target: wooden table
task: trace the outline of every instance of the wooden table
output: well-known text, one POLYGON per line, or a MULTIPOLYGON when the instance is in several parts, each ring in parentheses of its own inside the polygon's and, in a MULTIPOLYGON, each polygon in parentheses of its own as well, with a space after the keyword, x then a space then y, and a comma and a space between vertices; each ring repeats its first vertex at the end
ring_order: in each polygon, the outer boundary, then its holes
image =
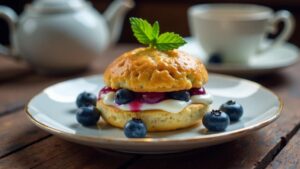
POLYGON ((24 106, 30 98, 46 87, 57 82, 76 77, 104 72, 103 71, 108 63, 121 53, 134 47, 134 45, 121 44, 105 53, 93 64, 89 70, 80 74, 56 77, 37 75, 24 63, 15 63, 7 59, 0 58, 0 160, 0 168, 38 168, 42 169, 51 168, 120 168, 141 169, 147 168, 151 169, 202 168, 280 168, 300 169, 300 163, 300 63, 274 74, 252 79, 271 89, 281 97, 285 103, 283 112, 279 119, 270 125, 250 135, 228 143, 177 154, 155 155, 140 155, 103 151, 96 150, 92 148, 68 142, 41 130, 32 124, 26 117, 24 110, 24 106))

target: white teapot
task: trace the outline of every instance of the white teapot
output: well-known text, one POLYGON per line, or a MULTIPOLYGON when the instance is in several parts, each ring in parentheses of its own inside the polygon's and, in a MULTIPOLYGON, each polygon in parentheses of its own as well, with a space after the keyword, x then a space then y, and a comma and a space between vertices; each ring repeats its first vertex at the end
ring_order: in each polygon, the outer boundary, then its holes
POLYGON ((113 1, 106 11, 103 16, 96 11, 89 2, 82 0, 36 0, 30 5, 26 6, 25 11, 19 18, 13 10, 4 6, 0 6, 0 17, 7 21, 10 29, 10 37, 11 47, 6 47, 0 44, 0 53, 5 56, 11 56, 15 58, 20 58, 25 60, 37 70, 41 72, 50 73, 54 73, 69 72, 86 68, 100 52, 107 48, 111 44, 116 42, 120 35, 125 13, 134 6, 134 0, 117 0, 113 1))

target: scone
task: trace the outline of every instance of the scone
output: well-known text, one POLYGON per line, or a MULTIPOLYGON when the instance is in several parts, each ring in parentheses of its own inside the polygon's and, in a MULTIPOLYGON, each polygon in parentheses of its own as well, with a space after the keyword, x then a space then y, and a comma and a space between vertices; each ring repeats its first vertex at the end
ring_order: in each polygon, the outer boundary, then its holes
POLYGON ((105 71, 104 76, 105 87, 100 91, 97 103, 97 107, 102 113, 101 115, 106 122, 116 127, 123 128, 128 121, 134 118, 141 119, 145 124, 148 131, 166 131, 184 128, 200 123, 203 116, 212 102, 211 95, 208 94, 203 87, 208 80, 208 74, 206 69, 200 60, 176 49, 166 51, 162 51, 149 47, 135 49, 123 54, 110 64, 105 71))

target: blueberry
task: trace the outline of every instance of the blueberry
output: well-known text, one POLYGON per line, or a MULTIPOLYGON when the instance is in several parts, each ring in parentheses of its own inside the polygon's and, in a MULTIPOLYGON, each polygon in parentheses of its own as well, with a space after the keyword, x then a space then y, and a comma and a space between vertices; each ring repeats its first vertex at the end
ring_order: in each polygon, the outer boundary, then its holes
POLYGON ((239 104, 232 100, 230 100, 225 103, 221 105, 220 110, 224 112, 229 116, 230 120, 234 122, 239 120, 243 114, 243 109, 242 105, 239 104))
POLYGON ((100 112, 97 110, 98 109, 92 106, 87 106, 89 107, 82 107, 77 110, 76 114, 76 118, 78 122, 84 126, 91 126, 95 125, 98 121, 100 117, 100 112))
POLYGON ((146 136, 147 132, 146 126, 145 125, 141 119, 133 119, 129 121, 125 124, 124 131, 125 136, 129 138, 144 138, 146 136))
POLYGON ((184 90, 183 91, 179 91, 171 92, 168 93, 167 96, 172 99, 186 101, 187 103, 190 99, 190 93, 188 91, 184 90))
POLYGON ((131 91, 127 89, 121 89, 116 92, 115 102, 120 105, 121 104, 125 104, 131 102, 134 98, 135 95, 134 92, 131 91))
POLYGON ((77 107, 84 107, 93 105, 94 106, 96 105, 97 99, 96 95, 95 95, 91 93, 85 92, 80 93, 77 97, 76 102, 77 107))
POLYGON ((222 57, 219 53, 215 53, 211 55, 210 56, 208 60, 208 63, 213 64, 219 64, 223 62, 222 57))
POLYGON ((213 110, 210 112, 205 113, 205 114, 202 120, 203 124, 208 130, 213 131, 224 131, 226 129, 230 122, 229 116, 225 113, 219 110, 213 110))

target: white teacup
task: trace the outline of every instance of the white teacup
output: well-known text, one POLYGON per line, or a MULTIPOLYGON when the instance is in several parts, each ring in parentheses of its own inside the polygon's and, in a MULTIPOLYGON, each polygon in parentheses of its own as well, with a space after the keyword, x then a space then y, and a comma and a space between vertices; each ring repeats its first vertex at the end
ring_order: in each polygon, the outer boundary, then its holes
POLYGON ((232 63, 247 64, 251 57, 255 56, 259 53, 265 52, 283 43, 288 39, 293 31, 294 25, 294 21, 290 12, 283 10, 274 13, 274 11, 270 8, 263 6, 248 4, 206 4, 202 5, 197 5, 190 7, 188 11, 189 21, 192 36, 194 36, 208 55, 218 54, 222 57, 221 59, 226 63, 232 63), (263 45, 266 40, 266 34, 277 31, 277 25, 281 20, 284 24, 284 27, 281 33, 267 45, 263 45))

